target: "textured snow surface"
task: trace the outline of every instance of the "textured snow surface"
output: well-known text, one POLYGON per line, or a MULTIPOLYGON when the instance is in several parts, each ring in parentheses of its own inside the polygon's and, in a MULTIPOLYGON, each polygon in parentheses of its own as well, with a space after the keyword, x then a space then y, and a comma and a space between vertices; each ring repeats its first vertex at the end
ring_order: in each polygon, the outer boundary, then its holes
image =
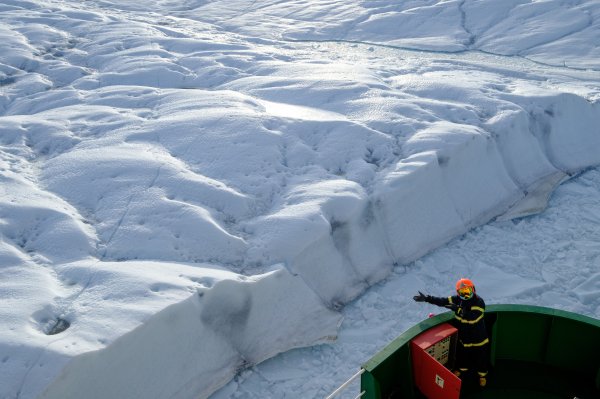
POLYGON ((0 3, 0 317, 0 398, 82 398, 323 397, 356 371, 380 347, 431 311, 409 300, 417 289, 445 295, 458 277, 470 276, 488 303, 533 303, 600 317, 599 213, 600 115, 600 3, 593 1, 267 1, 7 1, 0 3))

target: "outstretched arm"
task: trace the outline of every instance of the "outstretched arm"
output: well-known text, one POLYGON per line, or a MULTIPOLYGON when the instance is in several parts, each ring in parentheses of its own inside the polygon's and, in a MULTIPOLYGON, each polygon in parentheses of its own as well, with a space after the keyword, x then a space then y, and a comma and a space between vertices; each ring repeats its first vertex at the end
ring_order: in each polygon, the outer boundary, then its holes
POLYGON ((439 306, 448 308, 454 310, 459 307, 457 305, 452 303, 451 297, 435 297, 430 295, 426 295, 419 291, 417 296, 416 294, 413 298, 416 302, 425 302, 433 304, 439 306))

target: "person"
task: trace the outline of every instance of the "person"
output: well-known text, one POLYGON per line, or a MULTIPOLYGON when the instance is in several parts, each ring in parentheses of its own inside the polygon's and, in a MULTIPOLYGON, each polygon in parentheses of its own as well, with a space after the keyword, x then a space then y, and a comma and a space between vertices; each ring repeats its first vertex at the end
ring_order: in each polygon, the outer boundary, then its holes
POLYGON ((472 368, 478 373, 480 386, 484 387, 487 382, 489 355, 489 340, 484 320, 485 302, 476 292, 475 286, 471 280, 466 278, 462 278, 457 281, 456 286, 457 295, 446 297, 438 297, 426 295, 419 291, 413 298, 417 302, 424 302, 448 308, 453 310, 458 326, 458 339, 455 369, 454 373, 460 378, 472 368))

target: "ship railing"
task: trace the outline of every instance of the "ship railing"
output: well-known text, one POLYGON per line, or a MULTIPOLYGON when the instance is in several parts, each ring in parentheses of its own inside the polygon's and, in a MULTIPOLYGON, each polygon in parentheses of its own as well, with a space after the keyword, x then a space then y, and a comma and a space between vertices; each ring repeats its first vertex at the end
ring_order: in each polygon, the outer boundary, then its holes
MULTIPOLYGON (((365 372, 365 369, 361 368, 358 372, 351 377, 328 396, 324 399, 332 399, 336 397, 341 393, 351 384, 365 372)), ((367 391, 363 391, 357 395, 354 399, 360 399, 366 392, 367 391)))

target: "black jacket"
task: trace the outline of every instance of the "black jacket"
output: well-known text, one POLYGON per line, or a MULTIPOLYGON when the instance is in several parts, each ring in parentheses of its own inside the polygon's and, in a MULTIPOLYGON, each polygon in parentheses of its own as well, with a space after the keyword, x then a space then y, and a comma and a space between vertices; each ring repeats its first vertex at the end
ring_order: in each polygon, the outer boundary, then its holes
POLYGON ((484 299, 475 294, 470 300, 462 300, 458 295, 447 297, 429 297, 427 302, 437 305, 455 309, 454 312, 458 327, 458 337, 463 346, 467 347, 482 346, 489 342, 486 328, 484 320, 485 304, 484 299))

